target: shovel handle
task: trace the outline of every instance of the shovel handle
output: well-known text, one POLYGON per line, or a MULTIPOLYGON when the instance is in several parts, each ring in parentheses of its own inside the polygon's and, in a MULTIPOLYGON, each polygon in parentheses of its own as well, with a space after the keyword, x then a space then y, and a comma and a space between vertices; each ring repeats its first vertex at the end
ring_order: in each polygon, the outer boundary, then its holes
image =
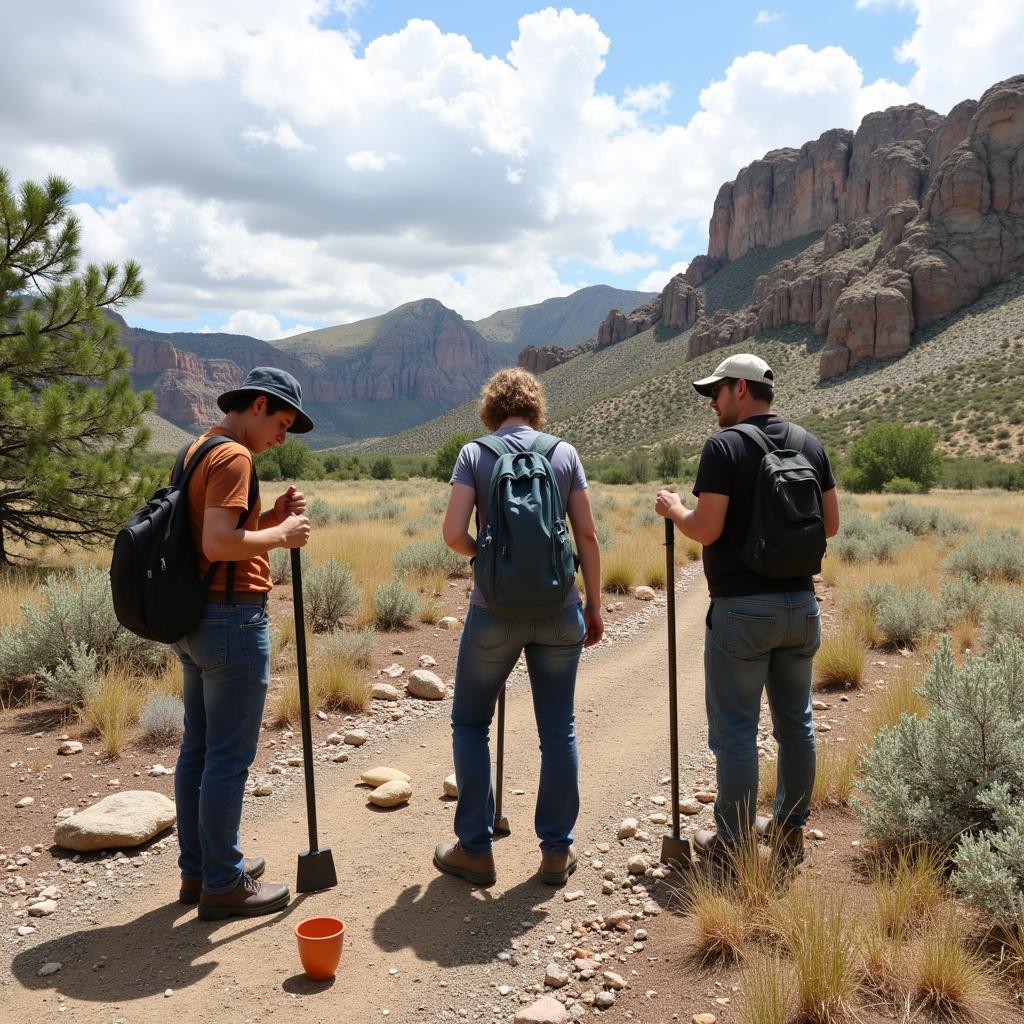
POLYGON ((309 691, 301 564, 301 549, 291 548, 291 568, 300 707, 308 830, 309 836, 309 852, 318 851, 314 774, 312 757, 311 714, 309 691))
POLYGON ((674 522, 666 517, 665 523, 667 624, 668 640, 668 672, 669 694, 672 819, 674 838, 679 839, 681 832, 679 801, 679 760, 678 737, 677 683, 675 605, 674 522))

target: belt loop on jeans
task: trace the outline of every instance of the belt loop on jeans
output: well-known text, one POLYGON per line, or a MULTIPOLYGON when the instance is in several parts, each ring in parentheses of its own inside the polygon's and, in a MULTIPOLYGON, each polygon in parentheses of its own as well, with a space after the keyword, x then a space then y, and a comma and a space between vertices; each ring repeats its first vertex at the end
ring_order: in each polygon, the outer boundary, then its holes
POLYGON ((207 601, 213 603, 243 605, 252 605, 266 607, 268 592, 242 591, 235 590, 229 601, 226 591, 209 591, 206 596, 207 601))

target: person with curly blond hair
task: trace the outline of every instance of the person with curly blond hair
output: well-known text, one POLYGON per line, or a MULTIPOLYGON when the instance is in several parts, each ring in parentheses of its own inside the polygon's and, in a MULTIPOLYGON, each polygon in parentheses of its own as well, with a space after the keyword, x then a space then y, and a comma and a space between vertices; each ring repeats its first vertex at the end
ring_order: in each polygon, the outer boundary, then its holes
MULTIPOLYGON (((495 808, 488 734, 498 697, 520 655, 525 653, 541 747, 541 769, 534 824, 542 853, 538 877, 548 884, 564 884, 577 865, 573 832, 579 808, 579 760, 575 727, 574 691, 581 650, 600 642, 604 629, 601 610, 599 545, 583 467, 575 447, 560 439, 547 454, 557 484, 562 516, 567 514, 577 546, 586 602, 573 583, 558 614, 535 618, 507 618, 489 609, 479 586, 474 586, 458 654, 452 715, 453 749, 459 795, 454 824, 457 841, 437 845, 433 862, 438 869, 483 886, 497 881, 492 846, 495 808)), ((528 452, 539 436, 545 414, 545 398, 541 381, 522 368, 510 368, 497 372, 482 388, 478 413, 485 427, 512 452, 528 452)), ((469 532, 469 523, 475 509, 477 524, 486 523, 490 479, 498 457, 486 444, 474 441, 462 447, 451 476, 451 493, 441 532, 447 545, 459 554, 474 558, 478 552, 477 540, 469 532)))

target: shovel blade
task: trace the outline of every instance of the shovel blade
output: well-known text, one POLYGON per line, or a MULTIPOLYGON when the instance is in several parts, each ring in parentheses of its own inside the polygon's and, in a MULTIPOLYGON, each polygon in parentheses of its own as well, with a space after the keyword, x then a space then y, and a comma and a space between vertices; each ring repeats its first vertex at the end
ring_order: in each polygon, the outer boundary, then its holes
POLYGON ((662 839, 661 854, 660 858, 661 862, 679 870, 685 870, 693 866, 693 851, 691 842, 688 837, 677 837, 673 835, 664 835, 662 839))
POLYGON ((511 835, 511 830, 507 816, 501 815, 495 819, 493 830, 496 835, 511 835))
POLYGON ((315 892, 334 887, 338 883, 331 850, 327 848, 313 851, 302 851, 298 857, 298 865, 296 891, 300 893, 315 892))

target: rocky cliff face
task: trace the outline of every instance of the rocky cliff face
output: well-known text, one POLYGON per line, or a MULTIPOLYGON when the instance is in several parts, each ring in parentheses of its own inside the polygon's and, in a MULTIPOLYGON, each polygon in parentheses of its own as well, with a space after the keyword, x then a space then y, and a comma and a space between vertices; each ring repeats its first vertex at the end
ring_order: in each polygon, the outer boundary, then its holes
POLYGON ((798 150, 775 151, 746 169, 720 191, 711 225, 709 254, 686 271, 691 284, 699 284, 727 262, 759 246, 773 246, 816 230, 825 234, 797 259, 780 263, 756 282, 749 307, 698 321, 689 343, 691 356, 744 340, 767 328, 792 323, 812 324, 816 334, 828 334, 820 368, 824 378, 842 373, 865 357, 887 358, 907 352, 914 329, 928 325, 975 300, 984 289, 1024 270, 1024 75, 996 84, 979 100, 959 103, 945 119, 919 106, 898 107, 867 116, 856 133, 829 132, 798 150))

